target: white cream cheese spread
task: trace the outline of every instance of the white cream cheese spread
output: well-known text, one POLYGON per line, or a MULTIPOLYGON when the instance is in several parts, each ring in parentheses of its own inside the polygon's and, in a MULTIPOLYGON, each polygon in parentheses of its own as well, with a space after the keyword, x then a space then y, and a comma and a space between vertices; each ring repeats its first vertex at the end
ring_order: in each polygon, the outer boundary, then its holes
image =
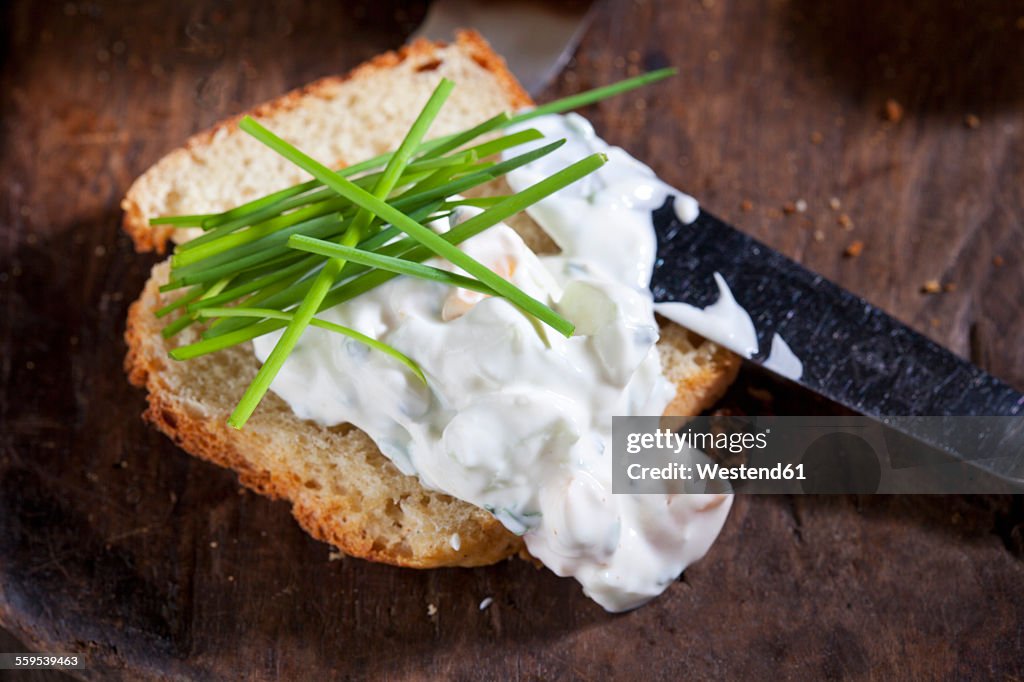
POLYGON ((657 313, 705 337, 713 340, 743 357, 750 358, 758 352, 758 342, 755 326, 747 311, 738 304, 723 277, 716 272, 714 278, 719 290, 719 298, 714 304, 702 309, 689 304, 678 302, 666 302, 655 304, 654 308, 657 313))
POLYGON ((763 364, 764 367, 784 377, 797 381, 803 376, 803 363, 780 335, 776 333, 772 339, 769 355, 763 364))
MULTIPOLYGON (((704 555, 722 527, 732 500, 724 495, 612 494, 611 430, 613 416, 662 414, 676 388, 664 377, 655 344, 659 335, 649 286, 656 246, 650 213, 672 195, 679 218, 691 223, 697 214, 697 202, 659 181, 651 170, 620 149, 606 145, 581 116, 545 116, 529 122, 549 139, 567 138, 560 150, 509 175, 509 183, 518 190, 595 151, 608 153, 609 162, 598 171, 528 210, 561 248, 559 255, 538 257, 509 226, 498 225, 465 242, 460 248, 574 322, 577 334, 567 339, 540 325, 506 301, 402 276, 320 316, 381 340, 415 360, 429 379, 426 386, 391 358, 350 339, 315 328, 308 329, 271 386, 299 416, 328 426, 348 421, 366 432, 403 473, 417 476, 424 485, 490 510, 511 531, 523 535, 529 552, 559 575, 576 577, 587 594, 609 611, 629 610, 660 594, 691 563, 704 555)), ((279 337, 277 332, 254 340, 256 356, 263 362, 279 337)))

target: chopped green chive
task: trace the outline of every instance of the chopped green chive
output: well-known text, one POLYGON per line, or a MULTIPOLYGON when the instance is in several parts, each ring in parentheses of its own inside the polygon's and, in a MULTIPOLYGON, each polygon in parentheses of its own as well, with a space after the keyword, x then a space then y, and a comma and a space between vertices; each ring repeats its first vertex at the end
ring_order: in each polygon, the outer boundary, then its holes
POLYGON ((643 74, 608 85, 597 88, 560 99, 517 114, 510 119, 510 125, 548 114, 565 112, 585 106, 664 79, 675 75, 678 71, 673 67, 667 67, 643 74))
MULTIPOLYGON (((421 368, 410 358, 388 345, 348 327, 316 318, 311 318, 309 325, 335 332, 356 340, 399 361, 409 369, 426 385, 427 381, 421 368)), ((291 321, 292 316, 277 310, 261 308, 240 309, 236 308, 210 308, 200 312, 199 317, 249 317, 281 320, 286 322, 291 321)))
POLYGON ((149 222, 150 225, 169 225, 182 228, 195 227, 200 227, 204 221, 212 217, 211 215, 180 215, 176 216, 171 216, 152 218, 149 222))
POLYGON ((293 235, 289 240, 288 245, 295 249, 332 258, 339 258, 396 274, 407 275, 448 285, 472 290, 489 295, 495 295, 494 290, 479 281, 462 275, 419 263, 333 243, 300 235, 293 235))

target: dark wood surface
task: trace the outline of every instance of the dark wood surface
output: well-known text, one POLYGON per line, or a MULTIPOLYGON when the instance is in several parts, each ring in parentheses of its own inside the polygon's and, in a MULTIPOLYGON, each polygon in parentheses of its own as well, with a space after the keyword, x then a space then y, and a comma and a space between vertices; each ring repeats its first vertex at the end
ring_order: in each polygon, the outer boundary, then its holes
MULTIPOLYGON (((319 76, 342 71, 402 41, 423 15, 423 7, 387 3, 192 3, 154 2, 9 3, 3 10, 2 141, 0 168, 0 622, 36 650, 85 652, 94 678, 296 679, 301 676, 427 678, 736 678, 1019 678, 1024 675, 1024 503, 1020 497, 740 497, 716 546, 661 598, 631 614, 610 616, 584 597, 575 583, 516 561, 485 569, 417 572, 329 556, 329 548, 299 531, 284 505, 241 492, 234 475, 188 457, 138 419, 144 399, 121 375, 123 319, 154 258, 136 256, 119 230, 119 200, 134 177, 188 135, 223 117, 319 76)), ((746 1, 662 2, 603 2, 570 67, 544 95, 548 98, 667 64, 680 66, 681 76, 636 96, 609 101, 588 112, 602 134, 651 164, 661 176, 769 244, 843 284, 1020 389, 1024 385, 1024 10, 1019 2, 746 1), (879 114, 890 97, 904 110, 898 122, 879 114), (956 289, 928 296, 920 288, 931 278, 956 289), (842 254, 855 239, 865 246, 857 259, 842 254), (806 212, 784 210, 803 199, 806 212)), ((726 401, 740 401, 748 379, 726 401)))

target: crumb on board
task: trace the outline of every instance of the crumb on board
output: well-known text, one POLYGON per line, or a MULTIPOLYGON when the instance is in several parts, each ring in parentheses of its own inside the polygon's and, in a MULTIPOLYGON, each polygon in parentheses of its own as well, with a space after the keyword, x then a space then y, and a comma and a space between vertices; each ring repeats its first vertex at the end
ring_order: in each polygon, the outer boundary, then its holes
POLYGON ((837 220, 837 224, 845 230, 852 230, 854 225, 852 220, 848 214, 844 213, 838 216, 837 220))
POLYGON ((839 211, 841 207, 841 200, 837 197, 834 196, 829 199, 829 206, 831 210, 835 211, 839 211))
POLYGON ((957 288, 956 283, 952 282, 948 282, 943 285, 943 292, 955 292, 957 288))
POLYGON ((856 240, 847 246, 844 252, 844 256, 848 258, 856 258, 860 256, 864 248, 864 242, 860 240, 856 240))
POLYGON ((438 610, 435 604, 431 603, 427 607, 427 613, 428 617, 434 617, 437 613, 438 610))
POLYGON ((479 611, 483 611, 490 607, 494 601, 492 597, 486 597, 480 602, 479 607, 479 611))
POLYGON ((797 212, 797 207, 795 202, 790 201, 783 204, 782 208, 783 214, 790 215, 797 212))
POLYGON ((904 110, 901 104, 896 100, 890 97, 885 103, 882 110, 882 116, 884 120, 894 123, 898 123, 904 118, 904 110))
POLYGON ((941 323, 941 319, 936 317, 934 317, 930 319, 930 323, 933 328, 937 328, 940 327, 941 323))
POLYGON ((931 279, 923 283, 921 289, 922 293, 931 294, 936 294, 941 292, 942 287, 938 279, 931 279))
POLYGON ((819 145, 823 143, 824 139, 823 134, 819 131, 813 131, 810 136, 811 143, 815 145, 819 145))
POLYGON ((814 231, 813 236, 814 240, 818 242, 823 242, 825 239, 825 233, 819 229, 814 231))
POLYGON ((795 203, 795 208, 798 213, 803 213, 807 211, 808 206, 807 202, 803 199, 798 199, 795 203))
POLYGON ((753 208, 753 203, 749 200, 743 200, 740 205, 741 210, 745 212, 750 212, 753 208))
POLYGON ((216 541, 212 541, 209 543, 209 547, 212 549, 216 549, 218 546, 218 542, 216 541))
POLYGON ((965 116, 964 121, 966 127, 973 130, 979 128, 981 124, 980 118, 974 114, 970 113, 965 116))
POLYGON ((345 557, 344 553, 337 549, 332 548, 329 552, 328 557, 328 562, 340 561, 345 557))
POLYGON ((995 267, 1002 267, 1005 263, 1005 259, 1001 256, 998 255, 993 258, 992 262, 995 267))

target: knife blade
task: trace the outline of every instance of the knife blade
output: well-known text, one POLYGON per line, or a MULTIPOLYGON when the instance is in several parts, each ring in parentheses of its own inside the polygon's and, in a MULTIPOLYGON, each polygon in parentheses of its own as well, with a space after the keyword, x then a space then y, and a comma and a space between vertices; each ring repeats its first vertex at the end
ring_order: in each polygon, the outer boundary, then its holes
POLYGON ((530 95, 536 95, 561 70, 571 56, 589 20, 590 0, 574 0, 559 2, 546 2, 539 0, 433 0, 423 22, 412 36, 436 40, 450 40, 458 28, 474 28, 484 36, 498 54, 503 55, 510 69, 530 95))
MULTIPOLYGON (((693 223, 683 224, 677 216, 670 199, 652 215, 659 243, 651 287, 656 302, 677 301, 705 308, 720 296, 713 277, 716 272, 725 279, 738 303, 750 314, 757 332, 759 351, 749 360, 763 366, 774 334, 781 336, 804 364, 798 383, 809 390, 861 414, 885 421, 886 417, 927 415, 1024 416, 1023 394, 913 330, 876 307, 731 226, 703 209, 693 223)), ((1017 447, 1015 456, 987 459, 961 458, 1009 483, 1024 484, 1024 439, 1018 428, 1004 435, 1017 447)), ((929 429, 916 429, 914 420, 899 420, 899 430, 957 457, 956 438, 937 440, 929 429)))

